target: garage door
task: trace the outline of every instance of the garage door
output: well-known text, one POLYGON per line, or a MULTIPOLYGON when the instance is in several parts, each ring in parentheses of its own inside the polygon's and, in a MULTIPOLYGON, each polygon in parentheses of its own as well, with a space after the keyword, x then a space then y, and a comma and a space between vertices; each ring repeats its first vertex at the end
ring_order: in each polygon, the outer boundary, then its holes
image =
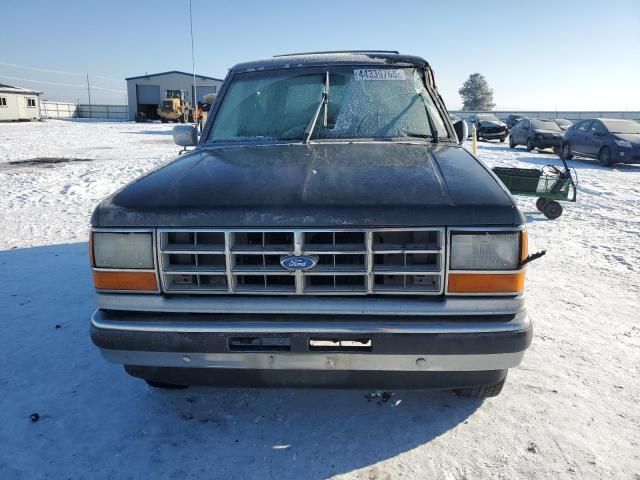
POLYGON ((197 85, 197 93, 198 101, 203 102, 204 102, 204 96, 213 93, 217 93, 217 87, 215 86, 202 85, 197 85))
POLYGON ((137 96, 138 104, 151 104, 158 105, 161 103, 160 90, 160 85, 136 85, 137 89, 137 96))

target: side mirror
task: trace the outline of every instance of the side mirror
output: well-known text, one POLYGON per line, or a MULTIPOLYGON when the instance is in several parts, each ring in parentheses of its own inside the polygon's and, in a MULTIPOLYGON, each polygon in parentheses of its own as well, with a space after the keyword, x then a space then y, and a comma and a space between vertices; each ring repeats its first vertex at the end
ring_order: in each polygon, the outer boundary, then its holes
POLYGON ((196 146, 198 142, 197 129, 192 125, 179 125, 174 127, 173 132, 173 136, 174 142, 178 145, 183 147, 196 146))
POLYGON ((469 134, 468 126, 465 120, 460 120, 456 121, 453 125, 455 131, 458 139, 458 143, 460 144, 464 143, 467 139, 469 134))

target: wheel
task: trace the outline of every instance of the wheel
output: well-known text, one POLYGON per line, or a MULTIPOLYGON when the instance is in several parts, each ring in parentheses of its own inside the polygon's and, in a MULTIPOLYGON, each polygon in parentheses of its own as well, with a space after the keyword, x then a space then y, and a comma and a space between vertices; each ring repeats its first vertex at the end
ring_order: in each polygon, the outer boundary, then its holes
POLYGON ((168 123, 168 120, 164 118, 161 118, 161 122, 164 123, 168 123))
POLYGON ((145 379, 145 381, 149 386, 160 389, 173 389, 171 390, 179 389, 183 389, 188 388, 188 385, 180 385, 168 383, 154 381, 152 380, 145 379))
POLYGON ((563 210, 561 204, 556 201, 552 200, 545 203, 543 210, 545 216, 550 219, 555 219, 561 216, 563 210))
POLYGON ((179 123, 185 123, 185 117, 186 116, 182 115, 178 118, 179 123))
POLYGON ((611 166, 612 164, 611 156, 611 152, 609 147, 605 146, 600 151, 598 155, 598 160, 601 165, 606 166, 611 166))
POLYGON ((499 141, 501 142, 499 143, 504 143, 506 137, 500 137, 499 141))
POLYGON ((538 198, 536 202, 536 208, 541 212, 543 212, 546 204, 549 200, 541 197, 542 198, 538 198))
POLYGON ((512 136, 509 136, 509 147, 512 149, 514 149, 516 146, 515 142, 512 136))
POLYGON ((528 152, 532 151, 534 148, 534 146, 532 141, 529 137, 527 140, 526 148, 528 152))
POLYGON ((571 148, 569 143, 565 142, 562 146, 562 151, 561 149, 562 157, 565 160, 570 160, 573 156, 571 152, 571 148))
POLYGON ((506 381, 506 377, 499 382, 495 384, 487 385, 471 388, 454 389, 454 393, 459 397, 476 398, 483 398, 494 397, 499 395, 506 381))

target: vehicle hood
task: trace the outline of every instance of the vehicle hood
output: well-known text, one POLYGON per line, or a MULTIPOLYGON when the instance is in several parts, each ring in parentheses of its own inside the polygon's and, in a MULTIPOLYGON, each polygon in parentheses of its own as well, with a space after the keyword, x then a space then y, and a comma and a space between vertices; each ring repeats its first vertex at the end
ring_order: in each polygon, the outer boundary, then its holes
POLYGON ((618 139, 625 140, 630 142, 635 145, 640 145, 640 134, 617 134, 617 133, 613 135, 618 139))
POLYGON ((505 123, 498 121, 489 121, 485 120, 479 122, 479 125, 483 127, 505 127, 506 125, 505 123))
POLYGON ((553 130, 539 129, 533 129, 534 132, 540 134, 547 136, 560 136, 564 135, 562 131, 553 130))
POLYGON ((480 225, 518 225, 524 221, 508 191, 486 166, 461 147, 420 143, 410 144, 372 142, 368 143, 334 143, 202 148, 168 163, 138 179, 106 199, 97 208, 92 218, 92 225, 98 227, 176 227, 180 226, 225 227, 284 227, 480 225))

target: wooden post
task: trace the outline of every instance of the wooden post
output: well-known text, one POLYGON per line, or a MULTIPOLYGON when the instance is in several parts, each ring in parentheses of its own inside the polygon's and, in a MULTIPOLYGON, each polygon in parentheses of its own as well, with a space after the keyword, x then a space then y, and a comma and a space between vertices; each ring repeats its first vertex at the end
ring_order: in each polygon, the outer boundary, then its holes
POLYGON ((471 124, 472 142, 472 153, 477 156, 477 131, 474 123, 471 124))

